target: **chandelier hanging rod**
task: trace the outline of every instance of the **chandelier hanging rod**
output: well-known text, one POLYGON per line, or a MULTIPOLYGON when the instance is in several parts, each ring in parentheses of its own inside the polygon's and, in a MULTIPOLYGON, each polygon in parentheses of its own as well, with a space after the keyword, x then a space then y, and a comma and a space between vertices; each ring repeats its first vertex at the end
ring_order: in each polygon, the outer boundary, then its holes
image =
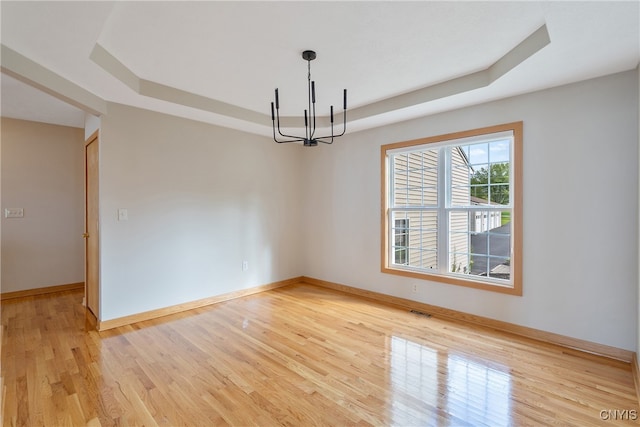
POLYGON ((315 136, 316 130, 316 110, 315 81, 311 80, 310 62, 316 58, 316 52, 309 50, 305 50, 302 54, 302 58, 308 62, 308 110, 304 109, 305 136, 295 136, 282 133, 280 128, 279 107, 279 99, 278 88, 275 89, 275 104, 271 101, 271 111, 274 141, 278 143, 303 142, 303 146, 317 146, 319 142, 327 144, 332 144, 335 138, 345 135, 346 127, 347 89, 343 90, 343 129, 341 134, 334 134, 334 122, 333 105, 330 106, 330 114, 331 134, 318 137, 315 136), (278 139, 278 135, 283 138, 290 138, 288 139, 278 139))

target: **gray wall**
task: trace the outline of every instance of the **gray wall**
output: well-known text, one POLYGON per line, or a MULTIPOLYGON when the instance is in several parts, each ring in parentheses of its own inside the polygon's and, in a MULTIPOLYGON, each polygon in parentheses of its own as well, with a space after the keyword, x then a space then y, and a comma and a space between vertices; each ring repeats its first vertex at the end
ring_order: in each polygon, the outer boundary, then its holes
POLYGON ((300 239, 300 200, 302 191, 300 155, 303 148, 296 145, 277 145, 267 138, 134 108, 109 104, 109 114, 102 118, 100 138, 101 290, 101 320, 107 320, 253 287, 299 276, 303 273, 300 253, 305 247, 300 239), (128 221, 118 221, 117 211, 121 208, 128 209, 128 221), (247 272, 241 269, 244 260, 250 264, 247 272))
POLYGON ((556 333, 635 351, 637 339, 638 244, 638 70, 627 72, 352 134, 331 146, 304 152, 304 180, 308 183, 304 214, 309 226, 305 228, 305 275, 556 333), (523 296, 519 297, 380 273, 380 148, 383 144, 460 131, 520 120, 524 122, 523 296), (412 293, 412 283, 418 283, 418 293, 412 293))

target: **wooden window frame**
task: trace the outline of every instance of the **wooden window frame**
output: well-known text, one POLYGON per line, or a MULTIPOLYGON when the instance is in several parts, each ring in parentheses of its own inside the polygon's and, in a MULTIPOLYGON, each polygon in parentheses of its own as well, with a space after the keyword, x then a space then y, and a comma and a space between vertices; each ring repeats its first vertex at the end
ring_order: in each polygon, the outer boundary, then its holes
POLYGON ((523 145, 523 121, 481 128, 383 145, 381 148, 381 271, 385 273, 490 291, 518 296, 522 296, 522 207, 523 196, 522 187, 523 165, 522 157, 523 145), (454 276, 405 269, 393 266, 389 257, 389 194, 388 153, 393 150, 429 144, 445 143, 459 139, 475 137, 508 131, 513 132, 512 159, 513 165, 511 183, 513 190, 512 211, 511 215, 512 229, 511 286, 506 286, 482 280, 476 276, 462 277, 458 275, 454 276))

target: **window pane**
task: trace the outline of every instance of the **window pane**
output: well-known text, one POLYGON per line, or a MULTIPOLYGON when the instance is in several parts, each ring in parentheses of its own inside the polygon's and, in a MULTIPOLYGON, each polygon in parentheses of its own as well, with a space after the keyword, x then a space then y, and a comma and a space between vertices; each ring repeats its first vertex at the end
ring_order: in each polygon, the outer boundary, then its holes
POLYGON ((489 162, 489 145, 486 143, 481 143, 477 144, 473 144, 462 147, 467 157, 469 164, 474 165, 484 164, 489 162))
POLYGON ((414 267, 423 269, 428 270, 436 269, 437 265, 437 252, 434 250, 425 250, 417 248, 409 248, 409 261, 407 265, 414 267))
POLYGON ((411 205, 420 206, 422 205, 422 188, 420 187, 409 187, 407 192, 408 196, 407 205, 411 205))
POLYGON ((393 165, 394 169, 396 172, 401 171, 405 171, 408 169, 407 164, 408 164, 407 160, 408 158, 406 154, 398 154, 394 156, 393 157, 393 165))
POLYGON ((395 211, 393 217, 394 221, 393 234, 394 237, 393 242, 394 263, 407 265, 418 268, 433 269, 437 268, 437 244, 438 236, 437 211, 395 211))
POLYGON ((471 185, 471 195, 473 204, 487 204, 489 199, 489 189, 488 185, 489 181, 489 164, 483 164, 481 165, 477 165, 471 169, 470 183, 471 185))
POLYGON ((488 257, 480 254, 471 254, 471 274, 481 276, 487 276, 488 272, 487 268, 489 264, 488 257))
POLYGON ((394 183, 396 191, 399 189, 406 189, 407 186, 408 188, 408 176, 407 171, 401 170, 396 170, 394 174, 394 183))
POLYGON ((501 234, 490 232, 489 235, 488 250, 488 254, 492 256, 509 257, 510 253, 510 242, 511 238, 510 234, 501 234))
POLYGON ((465 211, 454 211, 449 213, 449 261, 448 272, 468 274, 470 271, 470 241, 469 218, 469 212, 465 211))
MULTIPOLYGON (((471 236, 472 257, 473 263, 472 274, 502 278, 504 278, 498 274, 505 275, 505 267, 498 267, 508 261, 511 253, 511 222, 507 219, 511 216, 506 216, 507 221, 503 223, 504 215, 505 211, 474 211, 472 215, 473 221, 474 232, 471 236), (492 272, 499 272, 493 275, 492 272)), ((507 279, 511 276, 506 276, 507 279)))
POLYGON ((501 185, 491 185, 489 189, 490 193, 490 199, 493 204, 505 205, 509 205, 510 200, 509 199, 509 185, 499 184, 501 185))
POLYGON ((509 162, 497 162, 495 163, 490 163, 490 169, 489 167, 490 172, 489 181, 492 184, 500 184, 509 183, 509 162))
POLYGON ((407 249, 403 249, 397 248, 394 251, 394 263, 400 265, 406 265, 407 255, 407 249))
POLYGON ((452 211, 449 215, 449 231, 453 233, 458 232, 469 233, 469 219, 468 221, 469 213, 466 211, 452 211))
MULTIPOLYGON (((450 203, 451 207, 464 206, 485 206, 494 208, 498 205, 510 205, 510 140, 498 140, 487 143, 470 144, 450 147, 450 203)), ((490 277, 492 269, 510 257, 510 211, 479 210, 449 211, 449 260, 448 271, 455 273, 468 273, 490 277)))
POLYGON ((393 165, 394 169, 393 173, 394 197, 392 201, 393 205, 398 207, 409 206, 437 206, 438 202, 437 188, 438 172, 438 150, 425 150, 416 152, 397 154, 393 156, 393 165))
POLYGON ((489 204, 489 187, 486 185, 472 185, 470 190, 471 204, 474 205, 484 205, 489 204))
POLYGON ((499 141, 494 141, 489 144, 489 162, 510 162, 510 145, 511 145, 509 140, 501 140, 499 141))
POLYGON ((470 253, 463 253, 451 252, 450 255, 450 272, 454 273, 467 274, 471 274, 470 253))
POLYGON ((396 264, 403 265, 407 263, 408 230, 409 220, 405 215, 401 214, 394 217, 394 228, 393 226, 394 244, 393 248, 394 254, 394 263, 396 264))
POLYGON ((461 147, 453 147, 450 152, 451 156, 451 176, 450 174, 451 199, 450 203, 454 206, 468 206, 470 203, 470 182, 473 171, 468 162, 466 155, 461 147))
POLYGON ((470 230, 477 233, 484 232, 495 229, 503 225, 502 218, 502 211, 471 210, 470 213, 470 230))
POLYGON ((471 195, 471 188, 468 186, 453 186, 451 189, 451 202, 452 206, 468 206, 472 204, 471 195))
POLYGON ((511 223, 506 223, 505 225, 491 230, 488 234, 488 241, 487 252, 489 256, 489 268, 488 266, 489 275, 493 272, 497 272, 501 274, 506 274, 507 270, 504 266, 500 267, 503 264, 509 264, 511 253, 511 223))
POLYGON ((469 274, 481 276, 498 278, 509 277, 503 264, 508 263, 511 251, 511 225, 509 221, 510 215, 503 216, 509 211, 477 210, 449 211, 449 260, 448 271, 452 273, 469 274), (508 220, 503 223, 503 217, 508 220))
POLYGON ((493 266, 490 269, 488 276, 490 277, 509 280, 511 275, 511 267, 509 258, 491 258, 491 262, 489 263, 493 266))

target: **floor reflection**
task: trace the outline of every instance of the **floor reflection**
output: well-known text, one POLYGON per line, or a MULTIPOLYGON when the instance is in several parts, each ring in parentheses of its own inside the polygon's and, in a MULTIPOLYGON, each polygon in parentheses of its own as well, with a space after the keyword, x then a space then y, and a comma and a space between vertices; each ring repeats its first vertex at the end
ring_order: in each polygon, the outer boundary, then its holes
POLYGON ((449 354, 403 338, 391 336, 390 377, 392 394, 391 417, 392 425, 450 425, 497 426, 510 424, 510 406, 511 380, 506 368, 501 371, 499 365, 471 359, 460 354, 449 354))

